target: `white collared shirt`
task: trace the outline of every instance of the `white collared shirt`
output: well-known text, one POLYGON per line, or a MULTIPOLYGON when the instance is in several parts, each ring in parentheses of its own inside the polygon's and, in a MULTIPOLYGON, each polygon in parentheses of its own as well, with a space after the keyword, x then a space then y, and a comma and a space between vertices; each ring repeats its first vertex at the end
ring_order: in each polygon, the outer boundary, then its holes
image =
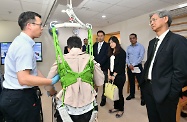
POLYGON ((113 54, 110 58, 110 71, 113 72, 114 68, 114 64, 115 56, 113 54))
POLYGON ((153 65, 157 51, 158 51, 158 49, 160 46, 167 33, 169 32, 169 28, 168 30, 163 33, 163 34, 158 37, 159 36, 155 37, 159 39, 155 52, 152 60, 149 68, 148 75, 148 79, 151 80, 152 80, 152 71, 153 65))
POLYGON ((100 51, 104 42, 103 40, 102 42, 98 42, 98 55, 100 51))

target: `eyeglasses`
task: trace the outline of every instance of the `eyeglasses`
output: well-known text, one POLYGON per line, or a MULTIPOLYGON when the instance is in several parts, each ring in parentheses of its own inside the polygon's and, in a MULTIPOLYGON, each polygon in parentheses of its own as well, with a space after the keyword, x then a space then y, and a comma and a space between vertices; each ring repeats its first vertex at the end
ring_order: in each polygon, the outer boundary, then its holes
POLYGON ((42 26, 42 22, 41 24, 34 23, 30 23, 36 25, 37 25, 41 27, 42 26))
POLYGON ((150 25, 153 21, 154 22, 158 20, 158 18, 156 19, 154 18, 150 20, 150 25))
POLYGON ((166 16, 158 18, 153 18, 151 19, 149 24, 152 24, 150 23, 155 22, 159 19, 161 19, 165 17, 166 16))

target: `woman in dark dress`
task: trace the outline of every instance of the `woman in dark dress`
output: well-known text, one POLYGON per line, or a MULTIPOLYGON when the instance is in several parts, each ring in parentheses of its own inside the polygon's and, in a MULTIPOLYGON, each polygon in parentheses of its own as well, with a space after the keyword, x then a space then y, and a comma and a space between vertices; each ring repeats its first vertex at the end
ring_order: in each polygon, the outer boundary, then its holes
POLYGON ((126 53, 121 47, 119 43, 118 37, 112 36, 109 40, 110 47, 109 48, 108 56, 110 57, 109 59, 108 74, 108 78, 110 81, 114 81, 114 84, 118 87, 119 91, 119 100, 114 101, 114 108, 109 110, 109 113, 113 113, 116 112, 116 118, 120 118, 123 115, 124 111, 124 105, 123 88, 124 84, 126 79, 125 74, 126 55, 126 53))

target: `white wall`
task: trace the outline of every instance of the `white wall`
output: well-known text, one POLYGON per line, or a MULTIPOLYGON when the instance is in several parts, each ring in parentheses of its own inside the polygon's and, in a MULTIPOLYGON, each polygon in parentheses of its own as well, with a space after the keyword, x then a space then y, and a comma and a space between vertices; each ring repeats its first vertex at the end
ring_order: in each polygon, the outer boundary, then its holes
MULTIPOLYGON (((122 22, 114 24, 104 28, 93 28, 93 34, 96 34, 98 30, 102 30, 106 32, 104 33, 109 33, 113 32, 120 31, 120 34, 122 46, 125 50, 130 43, 128 38, 130 33, 136 33, 138 36, 138 41, 144 45, 147 49, 148 42, 150 39, 154 37, 154 33, 151 30, 148 24, 149 24, 149 20, 148 15, 144 15, 139 17, 138 17, 122 22)), ((55 53, 53 41, 52 37, 50 36, 48 32, 48 27, 44 28, 43 33, 41 37, 34 40, 37 41, 42 42, 42 44, 43 62, 38 62, 38 70, 39 68, 46 77, 51 66, 55 60, 55 53)), ((0 21, 0 35, 1 39, 0 42, 7 41, 12 41, 20 32, 19 25, 18 27, 17 22, 8 22, 0 21)), ((72 30, 72 28, 60 28, 59 31, 59 38, 60 44, 62 51, 64 50, 64 46, 66 46, 66 41, 69 37, 73 35, 72 30)), ((87 31, 85 30, 81 30, 80 28, 79 32, 79 36, 82 40, 87 37, 87 31)), ((146 55, 145 58, 143 59, 146 59, 146 55)), ((3 65, 2 68, 3 70, 3 65)))
MULTIPOLYGON (((12 42, 15 37, 20 33, 20 29, 18 25, 17 27, 17 22, 0 21, 0 42, 12 42)), ((3 73, 4 71, 4 65, 1 65, 0 69, 3 73)))
MULTIPOLYGON (((104 33, 110 33, 120 31, 120 38, 122 47, 126 50, 128 45, 130 45, 129 36, 132 33, 136 33, 138 38, 138 40, 137 41, 141 43, 145 48, 146 51, 145 54, 143 61, 146 61, 147 57, 147 50, 149 41, 156 36, 149 25, 149 14, 144 14, 146 15, 143 15, 130 19, 126 21, 121 22, 105 27, 101 29, 104 31, 106 32, 104 33)), ((187 27, 186 25, 181 25, 179 26, 171 27, 171 30, 182 29, 187 27)), ((187 16, 186 18, 172 20, 174 21, 171 23, 186 22, 187 16)), ((162 8, 165 10, 169 10, 176 9, 177 4, 166 8, 162 8)), ((181 32, 177 33, 187 37, 187 35, 186 31, 181 32)), ((121 15, 124 16, 126 15, 121 15)))
MULTIPOLYGON (((121 44, 124 49, 126 50, 127 46, 129 46, 130 45, 129 36, 132 33, 136 33, 138 38, 138 40, 137 41, 142 44, 145 48, 145 49, 147 52, 148 42, 151 41, 149 40, 155 37, 155 34, 151 29, 149 25, 149 16, 150 15, 146 14, 135 18, 133 18, 129 20, 114 24, 103 28, 103 31, 107 32, 105 33, 117 32, 115 31, 120 31, 121 44)), ((147 57, 146 52, 144 58, 144 62, 145 61, 147 57)))
MULTIPOLYGON (((134 33, 136 33, 138 37, 138 42, 140 42, 145 47, 146 51, 147 51, 148 43, 151 39, 155 37, 155 34, 151 29, 149 25, 149 16, 150 15, 146 14, 126 21, 121 22, 102 28, 93 28, 92 32, 94 33, 92 34, 96 34, 98 30, 103 30, 106 34, 108 33, 120 31, 120 36, 122 46, 125 50, 129 44, 130 46, 129 38, 129 34, 134 33)), ((38 39, 34 39, 37 41, 42 42, 43 46, 42 48, 43 56, 43 62, 38 62, 38 67, 42 72, 45 76, 46 76, 51 66, 55 60, 55 52, 52 37, 49 35, 47 27, 45 28, 44 28, 42 36, 38 39)), ((20 32, 19 25, 18 27, 17 22, 0 21, 0 42, 13 41, 13 40, 20 32)), ((66 41, 69 37, 73 35, 72 30, 72 28, 60 28, 59 31, 59 38, 62 51, 64 50, 64 46, 66 46, 66 41)), ((78 35, 82 40, 87 37, 87 31, 85 30, 79 30, 79 35, 78 35)), ((146 60, 147 56, 147 52, 145 54, 144 61, 146 60)), ((174 23, 179 21, 178 20, 174 20, 173 24, 174 23)), ((185 18, 184 22, 187 19, 185 18)), ((3 69, 3 65, 1 68, 3 69)))
MULTIPOLYGON (((37 42, 42 42, 42 46, 43 62, 37 62, 38 68, 45 76, 47 76, 49 70, 53 63, 54 63, 55 59, 55 53, 53 41, 52 37, 49 35, 48 30, 47 28, 44 28, 43 33, 41 37, 37 39, 34 40, 37 42)), ((20 29, 17 23, 18 22, 0 21, 0 42, 12 42, 16 36, 20 34, 20 29)), ((66 42, 69 37, 73 35, 72 30, 72 28, 60 28, 59 31, 59 39, 62 50, 62 51, 64 50, 64 46, 66 46, 66 42)), ((87 32, 86 30, 82 30, 80 29, 79 31, 79 35, 78 35, 82 40, 85 38, 87 38, 87 32)), ((1 65, 1 71, 4 72, 4 65, 1 65)))
POLYGON ((97 33, 97 31, 102 30, 102 28, 96 27, 92 29, 92 33, 96 35, 97 33))
POLYGON ((15 37, 20 33, 20 29, 19 26, 16 25, 18 25, 17 22, 2 21, 0 21, 0 42, 12 42, 15 37))
MULTIPOLYGON (((143 61, 146 61, 147 57, 147 51, 148 45, 150 40, 156 36, 149 25, 149 14, 146 14, 135 18, 129 19, 129 20, 118 23, 102 28, 105 33, 108 33, 120 31, 121 44, 124 49, 126 50, 128 45, 130 45, 129 36, 132 33, 136 33, 138 38, 138 40, 137 41, 142 44, 145 48, 146 51, 145 54, 143 61)), ((178 25, 180 26, 170 27, 171 30, 186 29, 187 25, 178 25)), ((172 23, 186 22, 187 18, 186 16, 185 18, 179 19, 174 19, 172 23)), ((180 34, 184 36, 187 36, 186 30, 182 32, 178 32, 176 33, 180 34)))

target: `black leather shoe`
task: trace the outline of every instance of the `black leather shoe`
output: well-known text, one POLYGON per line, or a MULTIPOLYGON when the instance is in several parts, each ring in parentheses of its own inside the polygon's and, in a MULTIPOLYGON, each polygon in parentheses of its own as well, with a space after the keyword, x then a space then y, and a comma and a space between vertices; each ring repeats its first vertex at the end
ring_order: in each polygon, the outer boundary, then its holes
POLYGON ((187 117, 187 113, 181 112, 181 117, 187 117))
POLYGON ((126 100, 130 100, 136 97, 129 95, 126 99, 126 100))
POLYGON ((141 106, 144 106, 145 104, 145 100, 141 100, 141 106))
POLYGON ((121 113, 120 114, 118 113, 116 114, 116 118, 119 118, 123 116, 124 111, 120 111, 121 113))
POLYGON ((105 106, 106 102, 106 100, 102 100, 100 104, 100 106, 105 106))

